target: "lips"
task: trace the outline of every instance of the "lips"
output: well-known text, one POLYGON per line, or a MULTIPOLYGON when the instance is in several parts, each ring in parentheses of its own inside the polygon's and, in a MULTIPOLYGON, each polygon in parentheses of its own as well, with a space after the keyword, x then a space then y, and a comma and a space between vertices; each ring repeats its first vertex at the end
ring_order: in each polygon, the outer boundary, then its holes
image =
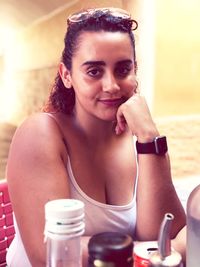
POLYGON ((109 99, 99 99, 99 103, 100 102, 105 105, 108 106, 118 106, 125 102, 125 99, 123 98, 113 98, 115 99, 111 98, 109 99))

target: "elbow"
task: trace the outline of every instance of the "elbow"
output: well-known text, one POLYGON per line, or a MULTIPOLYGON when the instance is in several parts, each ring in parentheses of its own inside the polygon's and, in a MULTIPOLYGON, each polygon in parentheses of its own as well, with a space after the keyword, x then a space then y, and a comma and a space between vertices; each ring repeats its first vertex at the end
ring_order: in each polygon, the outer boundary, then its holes
POLYGON ((28 257, 31 265, 33 267, 46 267, 46 256, 45 254, 41 255, 39 254, 41 253, 29 253, 28 257))
POLYGON ((46 267, 46 260, 44 261, 45 260, 35 259, 31 259, 30 262, 31 262, 31 266, 34 267, 46 267))

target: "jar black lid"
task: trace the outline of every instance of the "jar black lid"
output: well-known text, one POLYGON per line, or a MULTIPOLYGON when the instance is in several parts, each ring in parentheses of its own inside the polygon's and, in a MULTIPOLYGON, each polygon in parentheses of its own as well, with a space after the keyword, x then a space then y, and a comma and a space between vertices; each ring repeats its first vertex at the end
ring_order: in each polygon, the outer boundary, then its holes
POLYGON ((95 259, 98 259, 110 261, 112 260, 119 261, 132 257, 133 251, 133 239, 128 235, 117 232, 104 232, 92 236, 89 241, 88 246, 89 257, 91 257, 95 259))

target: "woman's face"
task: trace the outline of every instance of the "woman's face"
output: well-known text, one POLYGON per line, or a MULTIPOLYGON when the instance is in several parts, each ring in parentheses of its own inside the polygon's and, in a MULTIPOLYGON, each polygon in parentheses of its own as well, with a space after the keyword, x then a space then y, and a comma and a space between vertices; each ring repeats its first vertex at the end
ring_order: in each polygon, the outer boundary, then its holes
POLYGON ((72 59, 72 67, 70 75, 72 85, 75 91, 76 102, 75 106, 76 114, 78 115, 83 114, 87 116, 89 115, 107 121, 115 120, 115 118, 118 107, 134 94, 136 87, 136 79, 135 75, 133 50, 128 33, 99 31, 101 32, 83 32, 78 39, 78 47, 72 59))

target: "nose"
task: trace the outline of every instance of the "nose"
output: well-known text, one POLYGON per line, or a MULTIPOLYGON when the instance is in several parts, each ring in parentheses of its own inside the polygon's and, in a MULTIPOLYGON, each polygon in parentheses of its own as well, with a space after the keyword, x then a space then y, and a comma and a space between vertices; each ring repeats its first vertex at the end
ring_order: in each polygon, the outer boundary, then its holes
POLYGON ((120 89, 120 87, 117 81, 117 80, 113 74, 113 73, 108 72, 110 73, 106 73, 103 78, 102 86, 102 90, 105 92, 113 93, 119 91, 120 89))

